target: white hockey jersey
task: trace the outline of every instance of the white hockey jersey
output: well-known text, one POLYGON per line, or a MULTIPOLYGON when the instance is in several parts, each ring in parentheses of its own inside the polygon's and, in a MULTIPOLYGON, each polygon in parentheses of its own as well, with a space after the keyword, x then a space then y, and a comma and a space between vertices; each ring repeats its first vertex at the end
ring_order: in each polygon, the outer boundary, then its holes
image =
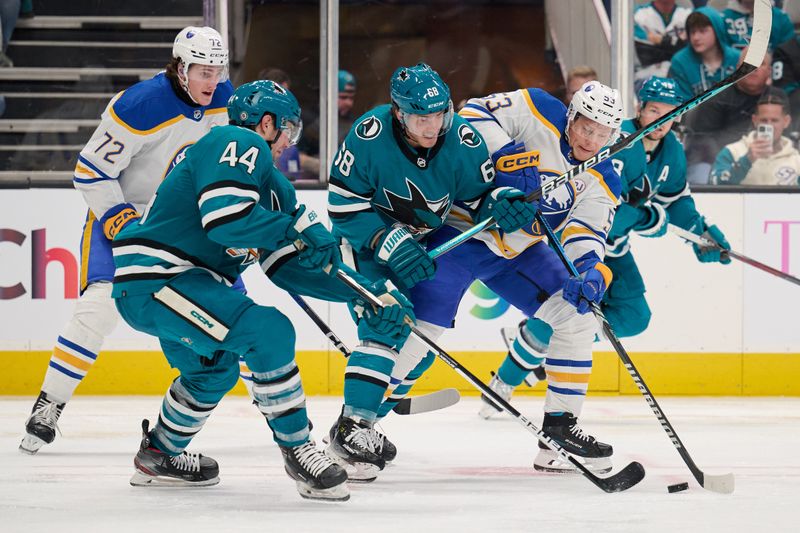
MULTIPOLYGON (((492 154, 510 143, 524 143, 525 149, 537 151, 539 159, 538 169, 544 183, 579 163, 570 156, 571 150, 564 135, 567 119, 566 106, 543 90, 530 88, 506 93, 499 93, 469 100, 460 113, 467 120, 479 131, 492 154)), ((561 240, 569 257, 573 260, 593 250, 601 260, 604 256, 606 235, 611 226, 621 190, 620 180, 610 160, 606 160, 546 196, 540 203, 540 210, 554 231, 561 231, 561 240)), ((478 234, 476 238, 483 240, 495 254, 511 259, 543 238, 544 232, 535 221, 531 226, 506 235, 496 230, 478 234)), ((472 226, 471 219, 466 211, 455 205, 446 223, 462 231, 472 226)))
POLYGON ((137 211, 141 211, 166 175, 184 156, 186 150, 214 126, 228 123, 226 103, 234 91, 230 81, 219 83, 209 106, 193 107, 186 103, 175 94, 170 82, 162 72, 151 79, 140 82, 112 98, 102 115, 100 124, 79 155, 74 174, 74 187, 81 192, 95 218, 99 219, 111 208, 122 203, 132 203, 137 211))

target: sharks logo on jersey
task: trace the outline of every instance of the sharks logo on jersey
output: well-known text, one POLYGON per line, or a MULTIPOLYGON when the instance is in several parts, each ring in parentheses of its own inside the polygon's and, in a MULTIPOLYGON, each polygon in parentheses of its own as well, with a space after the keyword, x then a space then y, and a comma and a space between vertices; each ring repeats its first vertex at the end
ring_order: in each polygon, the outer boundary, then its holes
POLYGON ((376 116, 369 116, 355 127, 355 133, 360 139, 369 140, 376 138, 382 132, 382 123, 376 116))
POLYGON ((237 258, 241 258, 241 266, 247 266, 254 264, 258 261, 260 256, 258 251, 252 248, 227 248, 226 253, 231 257, 237 258))
POLYGON ((481 139, 479 135, 471 128, 468 125, 464 124, 458 128, 458 135, 461 143, 471 148, 475 148, 481 144, 481 139))
POLYGON ((409 194, 408 198, 401 196, 385 188, 383 190, 388 202, 389 208, 376 203, 375 207, 385 215, 422 233, 426 233, 440 226, 449 211, 450 205, 449 194, 437 200, 428 200, 419 188, 410 180, 406 177, 405 181, 409 194))

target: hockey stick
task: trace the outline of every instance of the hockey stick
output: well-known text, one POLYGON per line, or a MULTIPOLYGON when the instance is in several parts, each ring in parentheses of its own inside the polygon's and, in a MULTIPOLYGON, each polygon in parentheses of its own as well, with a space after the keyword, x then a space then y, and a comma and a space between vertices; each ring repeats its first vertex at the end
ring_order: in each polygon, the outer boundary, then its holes
POLYGON ((762 263, 740 253, 722 248, 719 244, 704 237, 691 232, 673 224, 669 224, 669 230, 677 236, 688 242, 704 247, 719 249, 723 254, 778 277, 800 286, 800 280, 798 278, 762 263))
MULTIPOLYGON (((458 403, 460 396, 456 389, 449 388, 427 394, 401 399, 392 410, 398 414, 403 415, 418 414, 446 408, 458 403)), ((351 355, 351 352, 343 342, 301 296, 293 293, 289 293, 293 300, 297 303, 337 349, 347 358, 351 355)))
MULTIPOLYGON (((593 483, 606 492, 620 492, 628 489, 635 485, 644 478, 645 472, 643 466, 637 462, 632 462, 620 471, 613 475, 605 478, 598 477, 572 456, 540 429, 539 429, 499 395, 412 325, 411 329, 413 334, 435 352, 438 357, 498 406, 514 417, 522 426, 535 435, 540 441, 559 454, 563 460, 568 461, 593 483)), ((385 303, 366 289, 342 270, 338 270, 336 276, 373 306, 382 307, 385 303)))
MULTIPOLYGON (((680 455, 699 484, 705 489, 720 493, 732 493, 734 489, 734 474, 714 475, 714 476, 706 474, 701 470, 696 465, 661 408, 635 366, 629 355, 615 334, 599 306, 593 301, 590 305, 593 313, 601 325, 604 334, 612 345, 640 391, 680 455)), ((553 248, 572 277, 581 277, 575 267, 567 257, 561 244, 543 216, 538 211, 536 217, 542 226, 553 248)))
MULTIPOLYGON (((623 138, 611 146, 604 149, 594 156, 573 167, 566 172, 542 184, 541 188, 526 196, 526 201, 532 201, 547 195, 568 182, 578 175, 606 160, 638 141, 668 122, 674 120, 720 93, 758 68, 764 59, 769 42, 772 22, 772 8, 770 0, 755 0, 753 17, 753 28, 748 50, 743 63, 729 76, 705 91, 672 110, 650 124, 623 138)), ((457 246, 493 224, 493 219, 490 217, 429 252, 430 258, 435 258, 457 246)))

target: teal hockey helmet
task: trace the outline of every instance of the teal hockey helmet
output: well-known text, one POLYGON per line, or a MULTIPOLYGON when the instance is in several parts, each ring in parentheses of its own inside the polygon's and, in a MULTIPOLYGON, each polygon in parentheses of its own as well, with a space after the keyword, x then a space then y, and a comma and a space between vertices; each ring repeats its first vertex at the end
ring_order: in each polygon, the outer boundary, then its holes
POLYGON ((425 115, 442 112, 444 113, 444 120, 439 135, 446 133, 451 128, 453 117, 453 108, 449 89, 437 72, 425 63, 419 63, 412 67, 400 67, 392 74, 390 95, 392 103, 402 114, 417 115, 425 115))
POLYGON ((278 84, 270 80, 259 80, 244 84, 237 88, 229 100, 227 105, 229 120, 231 124, 249 127, 254 127, 260 122, 264 115, 268 113, 274 116, 276 127, 288 137, 290 144, 294 145, 298 142, 302 132, 302 123, 299 103, 292 93, 278 84))
POLYGON ((655 76, 651 76, 643 84, 638 94, 638 98, 642 106, 647 102, 659 102, 675 106, 679 106, 684 102, 678 90, 677 82, 673 79, 655 76))
POLYGON ((356 78, 349 72, 345 70, 338 70, 338 92, 345 92, 349 91, 352 92, 356 91, 357 87, 356 78))

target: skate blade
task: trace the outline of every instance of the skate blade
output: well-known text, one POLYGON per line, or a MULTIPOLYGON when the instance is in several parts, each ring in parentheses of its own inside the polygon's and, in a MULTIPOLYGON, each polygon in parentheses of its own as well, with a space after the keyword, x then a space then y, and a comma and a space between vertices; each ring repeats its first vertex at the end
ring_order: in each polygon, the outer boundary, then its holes
POLYGON ((380 468, 372 463, 356 462, 352 462, 345 459, 332 450, 332 445, 329 445, 324 451, 326 455, 339 465, 344 468, 348 476, 348 482, 363 483, 369 483, 374 481, 377 477, 380 468))
POLYGON ((37 453, 41 447, 48 443, 43 440, 33 435, 27 434, 22 440, 19 446, 19 451, 26 454, 33 455, 37 453))
POLYGON ((337 486, 326 489, 315 489, 301 481, 297 480, 296 482, 298 493, 305 499, 321 501, 346 501, 350 499, 350 493, 346 483, 344 482, 337 486))
POLYGON ((212 486, 218 484, 220 480, 218 476, 208 480, 193 482, 185 480, 163 476, 154 476, 137 470, 131 478, 129 483, 133 486, 179 487, 195 487, 212 486))
MULTIPOLYGON (((564 461, 557 453, 551 450, 540 450, 534 462, 534 469, 538 471, 543 472, 562 474, 569 474, 580 473, 571 462, 564 461)), ((593 458, 584 458, 577 455, 572 456, 577 460, 591 472, 601 474, 612 471, 612 466, 611 457, 593 458)))

